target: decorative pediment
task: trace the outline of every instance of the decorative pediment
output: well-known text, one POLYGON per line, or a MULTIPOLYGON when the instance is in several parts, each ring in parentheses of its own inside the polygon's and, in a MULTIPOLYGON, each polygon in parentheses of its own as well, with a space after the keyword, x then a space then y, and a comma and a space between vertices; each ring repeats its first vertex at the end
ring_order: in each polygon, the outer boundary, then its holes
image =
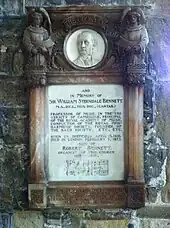
POLYGON ((119 74, 125 78, 125 83, 136 84, 143 84, 146 72, 145 51, 148 41, 147 31, 144 25, 145 19, 142 9, 136 8, 125 8, 91 7, 84 7, 63 7, 62 9, 58 8, 41 8, 35 9, 29 8, 28 18, 29 24, 24 33, 23 44, 26 63, 25 68, 25 72, 28 76, 29 85, 31 80, 33 80, 32 85, 44 85, 49 82, 45 78, 36 80, 37 75, 43 71, 53 75, 63 72, 74 72, 74 74, 79 73, 79 71, 93 72, 94 71, 106 71, 112 74, 119 74), (35 25, 34 18, 40 20, 39 25, 35 25), (80 46, 85 44, 85 47, 80 46))

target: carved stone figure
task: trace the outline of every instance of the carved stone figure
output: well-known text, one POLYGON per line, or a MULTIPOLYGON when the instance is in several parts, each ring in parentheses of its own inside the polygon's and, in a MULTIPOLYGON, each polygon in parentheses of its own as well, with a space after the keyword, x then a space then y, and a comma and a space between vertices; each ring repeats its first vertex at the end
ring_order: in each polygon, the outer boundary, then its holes
POLYGON ((35 68, 44 67, 49 67, 50 65, 52 48, 54 44, 50 36, 51 26, 50 19, 45 9, 41 8, 38 10, 34 10, 29 14, 30 25, 25 29, 23 39, 23 43, 26 61, 26 68, 31 68, 31 67, 35 68), (45 21, 46 19, 48 22, 50 32, 44 26, 43 28, 43 24, 45 21))
POLYGON ((80 33, 77 38, 77 47, 79 55, 73 62, 76 65, 82 67, 90 67, 95 65, 100 61, 93 57, 93 53, 95 45, 95 41, 92 34, 88 31, 84 31, 80 33))
POLYGON ((142 10, 138 8, 133 9, 129 8, 124 11, 124 12, 122 16, 122 24, 123 22, 125 23, 125 27, 120 37, 119 44, 120 46, 124 48, 125 51, 128 56, 128 63, 135 64, 140 64, 144 63, 144 55, 146 47, 148 44, 149 40, 147 31, 144 25, 142 24, 145 22, 145 18, 142 10))
POLYGON ((145 17, 143 11, 139 8, 126 8, 123 13, 122 16, 121 22, 122 24, 120 37, 118 42, 119 48, 120 46, 121 53, 124 57, 124 66, 130 75, 132 71, 133 73, 134 76, 135 71, 142 74, 145 70, 145 51, 149 41, 148 34, 146 29, 144 25, 145 23, 145 17))

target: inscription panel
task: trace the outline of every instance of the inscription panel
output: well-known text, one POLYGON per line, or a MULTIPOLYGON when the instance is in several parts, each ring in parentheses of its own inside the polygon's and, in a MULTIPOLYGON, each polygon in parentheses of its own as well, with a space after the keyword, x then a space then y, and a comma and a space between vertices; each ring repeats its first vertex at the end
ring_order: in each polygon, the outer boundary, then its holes
POLYGON ((48 129, 48 141, 47 145, 48 157, 48 169, 49 181, 91 181, 114 180, 124 180, 124 129, 123 124, 124 109, 123 86, 119 85, 56 85, 47 87, 47 104, 48 120, 46 120, 48 129))

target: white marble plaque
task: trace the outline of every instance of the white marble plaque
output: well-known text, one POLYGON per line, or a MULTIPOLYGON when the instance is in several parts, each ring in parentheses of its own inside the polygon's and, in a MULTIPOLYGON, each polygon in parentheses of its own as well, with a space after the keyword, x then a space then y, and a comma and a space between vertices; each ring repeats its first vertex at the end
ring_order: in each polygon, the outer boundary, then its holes
POLYGON ((124 99, 123 86, 119 85, 56 85, 47 87, 47 94, 48 120, 46 121, 48 126, 48 133, 49 137, 47 141, 49 181, 91 181, 124 180, 124 129, 123 125, 124 107, 124 99))

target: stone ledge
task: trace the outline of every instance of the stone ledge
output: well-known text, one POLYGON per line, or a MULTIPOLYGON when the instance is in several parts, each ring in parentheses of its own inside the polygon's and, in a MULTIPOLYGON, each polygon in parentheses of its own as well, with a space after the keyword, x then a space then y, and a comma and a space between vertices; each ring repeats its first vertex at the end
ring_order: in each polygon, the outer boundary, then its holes
POLYGON ((149 204, 151 205, 146 205, 145 207, 138 210, 137 211, 137 216, 140 218, 157 218, 166 219, 170 219, 170 204, 161 204, 163 205, 149 204))
POLYGON ((122 209, 103 209, 105 208, 100 209, 88 210, 78 209, 74 209, 66 210, 68 209, 63 210, 63 208, 57 208, 55 209, 46 209, 42 211, 44 217, 48 219, 60 219, 61 212, 62 210, 64 214, 69 214, 74 217, 80 217, 80 215, 84 214, 92 220, 125 220, 130 219, 132 211, 131 209, 124 210, 122 209))
POLYGON ((91 221, 87 222, 87 228, 92 228, 90 227, 97 228, 117 228, 115 227, 123 228, 127 228, 128 226, 128 221, 126 220, 113 220, 115 221, 111 220, 113 221, 91 221))
POLYGON ((44 219, 42 213, 37 211, 25 211, 23 212, 17 212, 13 215, 12 220, 13 227, 18 228, 43 228, 44 226, 44 219))

